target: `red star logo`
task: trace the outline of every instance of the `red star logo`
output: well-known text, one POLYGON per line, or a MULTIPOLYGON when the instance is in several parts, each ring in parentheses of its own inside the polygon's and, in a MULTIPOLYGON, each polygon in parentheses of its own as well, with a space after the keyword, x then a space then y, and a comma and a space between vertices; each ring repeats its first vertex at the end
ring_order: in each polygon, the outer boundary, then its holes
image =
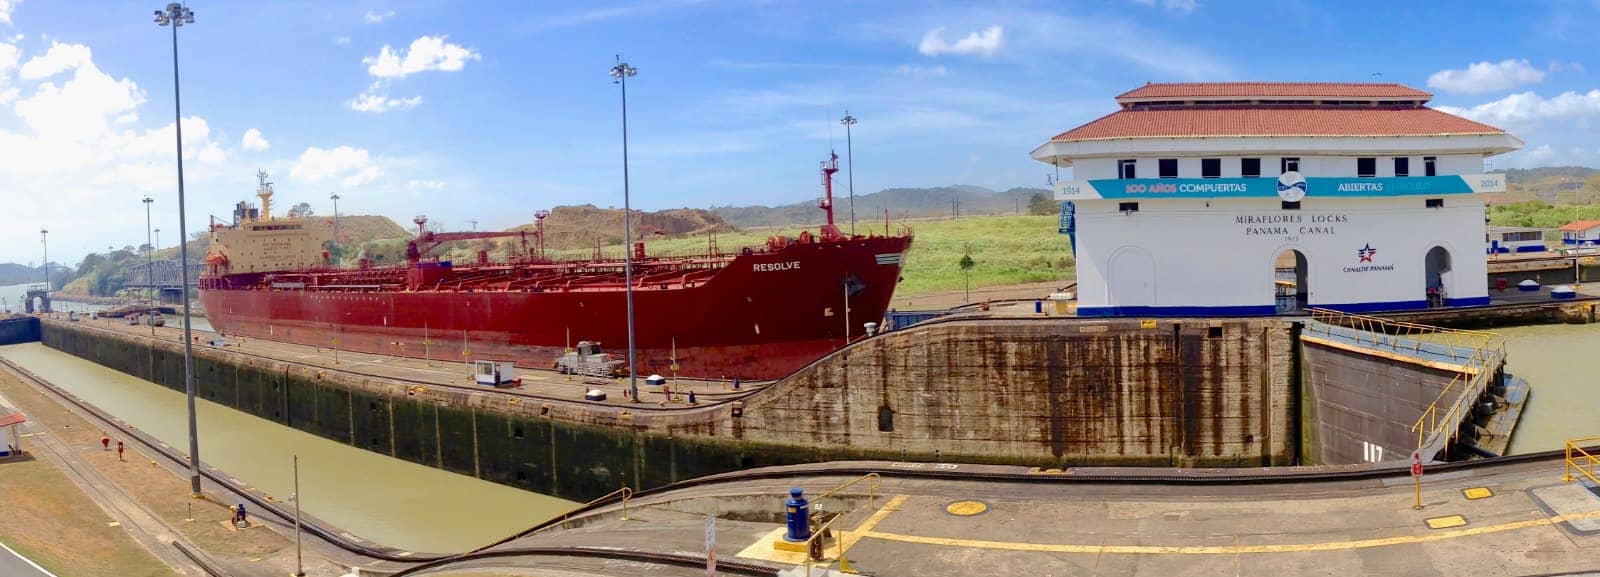
POLYGON ((1358 250, 1358 254, 1359 262, 1368 263, 1372 262, 1373 257, 1376 253, 1376 249, 1372 248, 1369 243, 1362 248, 1358 250))

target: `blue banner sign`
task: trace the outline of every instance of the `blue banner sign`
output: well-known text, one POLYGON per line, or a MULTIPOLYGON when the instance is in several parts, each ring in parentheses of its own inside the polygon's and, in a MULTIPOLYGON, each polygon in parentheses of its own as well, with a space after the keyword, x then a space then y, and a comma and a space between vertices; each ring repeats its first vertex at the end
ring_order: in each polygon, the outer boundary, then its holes
POLYGON ((1402 196, 1467 194, 1505 191, 1504 174, 1456 175, 1425 177, 1306 177, 1290 172, 1276 178, 1161 179, 1107 179, 1059 182, 1056 187, 1056 200, 1105 199, 1214 198, 1262 198, 1277 197, 1293 202, 1305 197, 1391 197, 1402 196))

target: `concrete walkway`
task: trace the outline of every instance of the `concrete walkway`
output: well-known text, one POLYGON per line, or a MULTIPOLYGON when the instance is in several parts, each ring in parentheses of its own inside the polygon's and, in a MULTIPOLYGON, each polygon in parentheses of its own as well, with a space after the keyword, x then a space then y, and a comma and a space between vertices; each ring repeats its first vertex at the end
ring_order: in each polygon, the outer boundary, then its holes
MULTIPOLYGON (((999 575, 1521 575, 1600 569, 1600 495, 1582 484, 1563 482, 1560 459, 1444 473, 1425 478, 1421 493, 1424 509, 1415 511, 1412 480, 1407 475, 1356 481, 1210 485, 1096 484, 1004 482, 924 478, 886 478, 869 501, 865 482, 849 489, 850 500, 834 499, 825 508, 845 515, 834 525, 845 530, 839 540, 853 569, 876 575, 992 574, 999 575)), ((704 512, 718 511, 718 556, 781 565, 801 563, 802 555, 773 549, 771 542, 782 530, 776 519, 788 486, 803 486, 813 495, 849 479, 800 473, 795 478, 710 484, 648 496, 632 503, 629 522, 613 511, 575 522, 572 529, 544 531, 528 538, 522 545, 584 542, 662 551, 701 551, 704 512)))

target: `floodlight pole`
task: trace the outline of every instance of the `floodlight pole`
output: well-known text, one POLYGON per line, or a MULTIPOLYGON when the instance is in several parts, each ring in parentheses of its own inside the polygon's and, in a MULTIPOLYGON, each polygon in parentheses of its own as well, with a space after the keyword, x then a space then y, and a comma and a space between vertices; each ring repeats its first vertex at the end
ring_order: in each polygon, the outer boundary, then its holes
POLYGON ((172 36, 174 77, 175 140, 177 153, 178 203, 180 231, 180 257, 179 262, 182 297, 185 389, 187 399, 189 438, 189 456, 191 495, 197 497, 201 495, 200 458, 198 451, 198 431, 197 427, 192 337, 187 243, 183 239, 187 231, 186 221, 181 132, 181 109, 177 31, 182 25, 194 23, 193 12, 181 3, 168 3, 164 10, 155 10, 155 22, 160 26, 172 26, 172 36))
MULTIPOLYGON (((146 208, 147 216, 147 243, 146 247, 147 257, 147 280, 151 286, 147 289, 152 290, 151 294, 151 304, 155 305, 155 300, 154 296, 159 290, 156 286, 153 264, 153 259, 154 247, 152 239, 151 218, 151 207, 153 200, 149 196, 145 196, 142 201, 146 208)), ((151 328, 152 335, 156 334, 153 322, 151 328)))
POLYGON ((840 121, 847 129, 847 174, 849 201, 850 233, 852 239, 855 235, 855 223, 856 221, 853 202, 854 198, 853 191, 853 141, 851 137, 851 127, 857 123, 857 119, 846 110, 846 114, 840 121))
POLYGON ((621 87, 622 124, 623 140, 625 257, 625 292, 628 344, 629 394, 632 402, 640 402, 635 365, 635 342, 633 290, 631 270, 633 245, 633 238, 631 234, 631 212, 628 161, 627 128, 626 79, 636 75, 637 70, 621 60, 618 54, 616 65, 610 69, 610 74, 621 87))

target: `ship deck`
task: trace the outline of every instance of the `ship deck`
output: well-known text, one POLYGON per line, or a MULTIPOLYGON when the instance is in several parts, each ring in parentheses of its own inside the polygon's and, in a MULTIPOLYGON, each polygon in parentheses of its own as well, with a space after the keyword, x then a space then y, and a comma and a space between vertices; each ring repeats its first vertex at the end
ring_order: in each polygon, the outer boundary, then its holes
MULTIPOLYGON (((564 375, 554 371, 518 367, 517 376, 523 380, 521 386, 496 388, 473 383, 473 366, 458 360, 432 360, 363 353, 258 339, 228 336, 224 347, 231 351, 368 376, 395 380, 409 386, 447 387, 488 394, 500 394, 532 400, 571 402, 638 410, 696 410, 740 399, 763 389, 774 381, 743 381, 739 390, 733 390, 731 382, 669 377, 670 399, 664 388, 645 385, 645 374, 639 375, 640 404, 624 396, 629 387, 628 379, 611 379, 564 375), (593 388, 606 392, 606 401, 585 401, 584 394, 593 388), (696 394, 697 405, 688 404, 686 396, 691 390, 696 394)), ((86 319, 75 324, 90 328, 150 337, 153 327, 130 325, 116 319, 86 319)), ((153 328, 155 338, 182 343, 182 325, 175 322, 168 326, 153 328)), ((193 329, 197 348, 212 348, 211 341, 220 338, 215 332, 193 329)))

